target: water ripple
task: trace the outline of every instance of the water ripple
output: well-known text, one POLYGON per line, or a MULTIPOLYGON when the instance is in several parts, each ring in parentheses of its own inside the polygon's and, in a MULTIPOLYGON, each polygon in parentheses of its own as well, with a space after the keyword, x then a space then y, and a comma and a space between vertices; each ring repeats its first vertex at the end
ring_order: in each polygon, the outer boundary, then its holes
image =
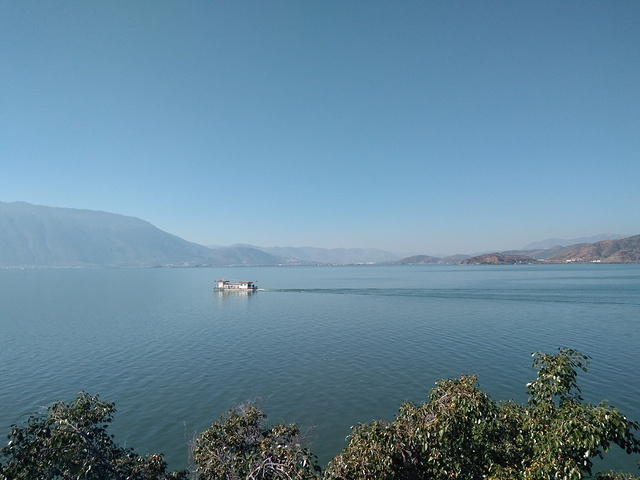
POLYGON ((324 464, 340 450, 352 424, 393 417, 402 401, 422 402, 438 379, 478 373, 480 386, 495 399, 525 400, 526 384, 533 376, 530 353, 539 350, 553 352, 559 346, 571 346, 593 356, 589 373, 580 376, 585 398, 596 402, 604 397, 633 418, 640 418, 637 359, 640 336, 638 309, 640 302, 640 266, 597 269, 554 267, 496 269, 416 266, 392 267, 101 270, 45 271, 0 271, 0 319, 3 335, 0 339, 0 434, 38 405, 72 399, 79 390, 100 394, 102 399, 115 402, 118 410, 112 430, 117 440, 143 453, 163 451, 173 469, 186 465, 189 438, 207 427, 227 409, 248 399, 260 401, 272 421, 297 422, 315 439, 312 449, 324 464), (260 284, 271 286, 249 295, 215 295, 212 290, 213 278, 260 278, 260 284))

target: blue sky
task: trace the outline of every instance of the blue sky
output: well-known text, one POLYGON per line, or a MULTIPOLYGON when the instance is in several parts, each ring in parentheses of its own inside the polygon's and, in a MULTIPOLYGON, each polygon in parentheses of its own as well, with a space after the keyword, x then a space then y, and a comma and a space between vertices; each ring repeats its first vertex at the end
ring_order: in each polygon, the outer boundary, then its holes
POLYGON ((407 253, 446 254, 517 248, 548 237, 572 238, 603 233, 640 234, 640 1, 621 1, 305 1, 0 1, 0 201, 20 201, 51 206, 94 209, 138 217, 194 243, 225 245, 245 243, 263 246, 369 247, 407 253))

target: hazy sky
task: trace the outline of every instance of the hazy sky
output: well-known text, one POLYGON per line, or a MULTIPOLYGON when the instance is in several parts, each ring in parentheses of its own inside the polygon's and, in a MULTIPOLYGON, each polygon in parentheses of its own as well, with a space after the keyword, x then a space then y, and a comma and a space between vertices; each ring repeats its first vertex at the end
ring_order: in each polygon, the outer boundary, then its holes
POLYGON ((203 244, 249 243, 264 246, 372 247, 407 253, 444 254, 515 248, 549 237, 570 238, 605 233, 640 234, 640 1, 354 1, 346 0, 262 1, 0 1, 0 200, 107 211, 138 217, 180 237, 203 244))

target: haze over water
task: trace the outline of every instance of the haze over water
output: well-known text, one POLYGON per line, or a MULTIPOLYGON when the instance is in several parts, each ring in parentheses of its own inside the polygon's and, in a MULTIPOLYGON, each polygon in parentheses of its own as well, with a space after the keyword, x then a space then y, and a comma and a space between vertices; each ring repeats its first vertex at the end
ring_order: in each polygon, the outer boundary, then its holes
MULTIPOLYGON (((187 443, 233 405, 248 400, 258 400, 272 422, 297 422, 313 441, 311 448, 323 465, 343 448, 351 424, 392 418, 402 400, 424 401, 437 379, 477 373, 480 387, 494 398, 526 402, 526 383, 534 378, 530 354, 535 351, 555 352, 560 345, 574 348, 593 357, 588 373, 578 375, 585 400, 595 403, 605 398, 633 419, 640 420, 640 371, 637 367, 640 349, 640 265, 552 265, 491 267, 428 266, 289 267, 173 269, 0 269, 0 434, 4 439, 12 423, 26 420, 25 413, 58 400, 70 401, 80 389, 116 403, 117 412, 111 429, 119 443, 132 447, 139 453, 163 452, 173 469, 187 464, 187 443), (262 289, 252 295, 213 293, 213 279, 256 280, 262 289)), ((611 464, 633 471, 637 459, 615 454, 611 464)))

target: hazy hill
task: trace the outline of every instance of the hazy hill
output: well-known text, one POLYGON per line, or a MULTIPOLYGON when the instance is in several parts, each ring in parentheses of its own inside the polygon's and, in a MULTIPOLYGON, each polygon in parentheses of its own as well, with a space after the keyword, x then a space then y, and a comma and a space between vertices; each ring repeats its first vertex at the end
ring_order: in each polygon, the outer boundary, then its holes
POLYGON ((460 262, 461 265, 503 265, 528 264, 540 263, 530 256, 518 254, 512 254, 492 253, 490 254, 485 254, 472 257, 460 262))
POLYGON ((618 239, 630 236, 629 235, 613 234, 601 234, 592 236, 569 239, 552 238, 534 242, 522 248, 521 251, 534 250, 546 250, 558 246, 564 247, 578 244, 593 243, 610 239, 618 239))
POLYGON ((440 262, 441 258, 425 255, 416 255, 404 258, 393 263, 402 265, 409 264, 420 264, 418 265, 427 264, 436 264, 440 262))
POLYGON ((529 263, 588 263, 592 262, 605 263, 640 263, 640 234, 632 237, 605 240, 594 243, 584 243, 565 247, 557 246, 547 249, 495 253, 476 256, 460 262, 462 264, 493 264, 497 265, 504 264, 529 263))
POLYGON ((427 255, 418 255, 401 259, 392 263, 401 264, 416 264, 439 263, 470 265, 500 265, 546 263, 564 263, 568 262, 585 263, 593 262, 604 263, 640 263, 640 235, 625 238, 604 240, 594 243, 584 243, 565 247, 558 245, 546 248, 507 251, 470 256, 458 255, 438 259, 427 255))
POLYGON ((332 264, 349 264, 370 263, 375 262, 379 263, 398 260, 398 256, 388 251, 377 249, 349 248, 336 248, 330 249, 311 247, 269 247, 249 246, 273 255, 286 259, 290 262, 332 264))
POLYGON ((287 260, 281 258, 267 253, 255 248, 239 246, 227 247, 211 250, 210 256, 212 265, 228 265, 232 266, 241 265, 277 265, 287 263, 287 260))
POLYGON ((439 262, 441 264, 457 264, 466 259, 470 258, 470 255, 462 254, 456 254, 448 256, 442 258, 439 262))
POLYGON ((545 260, 562 251, 567 248, 559 245, 552 246, 554 247, 544 249, 524 250, 504 251, 499 253, 510 255, 525 255, 531 257, 535 259, 541 259, 545 260))
POLYGON ((169 233, 164 232, 147 222, 133 217, 97 211, 39 206, 21 202, 0 202, 0 266, 148 266, 171 265, 248 265, 389 263, 412 264, 444 263, 485 264, 534 263, 538 258, 553 263, 572 261, 614 263, 640 263, 640 235, 631 237, 563 247, 543 248, 482 255, 471 258, 461 255, 440 258, 424 255, 413 256, 399 260, 393 253, 376 249, 342 248, 328 249, 309 247, 278 247, 266 248, 243 245, 213 249, 187 241, 169 233))
POLYGON ((402 265, 419 264, 458 264, 462 261, 471 257, 469 256, 471 255, 458 254, 452 255, 441 258, 427 255, 415 255, 403 258, 397 261, 389 262, 390 263, 402 265))
POLYGON ((547 259, 551 262, 580 262, 584 263, 597 261, 604 263, 640 263, 640 235, 620 239, 606 240, 590 244, 581 244, 568 247, 547 259))
POLYGON ((0 266, 129 266, 186 265, 276 264, 282 260, 259 251, 229 249, 225 251, 212 250, 162 231, 145 221, 127 216, 97 211, 39 206, 21 202, 0 202, 0 266))

